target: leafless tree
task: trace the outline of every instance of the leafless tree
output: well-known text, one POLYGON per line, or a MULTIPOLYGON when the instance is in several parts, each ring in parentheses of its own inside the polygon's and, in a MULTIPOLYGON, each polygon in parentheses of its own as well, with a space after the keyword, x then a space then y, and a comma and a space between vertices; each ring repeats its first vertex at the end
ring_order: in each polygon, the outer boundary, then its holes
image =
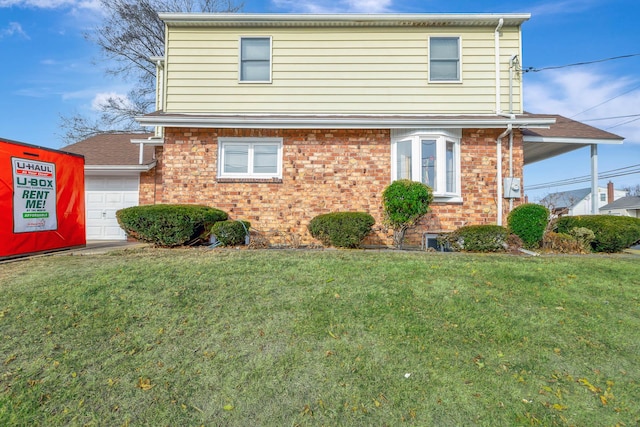
POLYGON ((628 196, 640 196, 640 184, 636 184, 635 186, 628 186, 623 188, 624 191, 626 191, 628 196))
POLYGON ((164 56, 165 26, 158 16, 158 12, 204 12, 208 13, 235 12, 240 11, 243 5, 232 0, 100 0, 106 17, 100 25, 85 35, 86 39, 97 44, 102 54, 101 63, 108 64, 104 71, 109 75, 115 76, 134 83, 134 88, 127 94, 127 98, 113 97, 106 100, 100 107, 99 118, 91 119, 78 114, 70 116, 62 116, 60 120, 61 136, 64 143, 71 143, 98 134, 109 132, 142 131, 134 117, 150 112, 155 105, 155 64, 150 58, 164 56))

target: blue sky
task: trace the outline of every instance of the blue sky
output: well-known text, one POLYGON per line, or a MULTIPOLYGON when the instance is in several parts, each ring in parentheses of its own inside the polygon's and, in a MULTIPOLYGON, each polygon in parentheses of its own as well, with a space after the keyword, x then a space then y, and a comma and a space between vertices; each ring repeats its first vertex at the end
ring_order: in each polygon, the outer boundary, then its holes
MULTIPOLYGON (((525 73, 524 78, 525 109, 537 113, 555 113, 574 118, 625 137, 623 146, 601 146, 599 150, 599 168, 601 172, 640 164, 640 55, 640 31, 637 25, 640 3, 636 0, 604 0, 464 1, 416 0, 406 1, 384 0, 245 0, 244 13, 498 13, 528 12, 533 16, 523 26, 523 67, 544 68, 630 55, 636 56, 587 65, 525 73)), ((3 61, 0 71, 0 137, 53 148, 61 148, 60 116, 78 113, 88 115, 95 114, 95 106, 108 96, 126 94, 131 83, 106 76, 96 47, 84 39, 83 34, 98 24, 102 16, 97 0, 0 0, 0 51, 3 61)), ((589 149, 582 149, 575 152, 525 167, 525 186, 590 174, 589 149)), ((549 186, 540 190, 527 192, 533 201, 548 193, 589 186, 589 182, 569 186, 549 186)), ((612 178, 617 188, 640 184, 640 173, 612 178)))

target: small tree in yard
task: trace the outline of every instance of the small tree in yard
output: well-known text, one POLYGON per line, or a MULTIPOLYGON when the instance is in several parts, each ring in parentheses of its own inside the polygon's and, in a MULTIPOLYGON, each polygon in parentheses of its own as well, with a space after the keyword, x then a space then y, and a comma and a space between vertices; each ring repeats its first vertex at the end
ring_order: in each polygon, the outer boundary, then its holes
POLYGON ((397 248, 401 248, 404 240, 407 229, 412 226, 426 214, 429 209, 429 205, 433 199, 433 194, 431 188, 421 183, 405 179, 395 181, 384 189, 383 194, 383 205, 386 218, 386 222, 394 231, 393 242, 397 248))

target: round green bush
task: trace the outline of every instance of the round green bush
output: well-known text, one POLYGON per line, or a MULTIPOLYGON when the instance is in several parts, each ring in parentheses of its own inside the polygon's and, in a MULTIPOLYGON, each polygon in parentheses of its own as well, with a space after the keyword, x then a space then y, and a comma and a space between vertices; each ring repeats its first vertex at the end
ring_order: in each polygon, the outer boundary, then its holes
POLYGON ((508 226, 512 233, 520 237, 527 248, 532 249, 538 248, 542 240, 549 221, 549 210, 545 207, 541 205, 530 203, 526 203, 515 208, 508 216, 508 226))
POLYGON ((308 226, 308 230, 313 237, 321 241, 324 245, 329 246, 348 248, 352 248, 359 247, 366 236, 370 233, 375 221, 373 217, 369 214, 364 212, 336 212, 316 216, 310 222, 308 226))
POLYGON ((211 235, 215 236, 217 240, 225 246, 233 246, 243 244, 250 228, 250 223, 247 221, 239 221, 227 220, 225 221, 216 222, 211 229, 211 235))
POLYGON ((407 229, 414 224, 429 211, 429 206, 433 199, 432 189, 426 185, 419 182, 404 179, 395 181, 385 188, 382 195, 386 222, 390 227, 394 229, 394 242, 397 247, 401 247, 404 239, 404 235, 407 229))
POLYGON ((226 220, 228 216, 224 211, 206 206, 198 205, 173 205, 157 204, 130 207, 116 211, 116 217, 119 224, 128 235, 141 241, 151 243, 158 246, 170 247, 203 242, 208 238, 208 232, 213 224, 219 221, 226 220))

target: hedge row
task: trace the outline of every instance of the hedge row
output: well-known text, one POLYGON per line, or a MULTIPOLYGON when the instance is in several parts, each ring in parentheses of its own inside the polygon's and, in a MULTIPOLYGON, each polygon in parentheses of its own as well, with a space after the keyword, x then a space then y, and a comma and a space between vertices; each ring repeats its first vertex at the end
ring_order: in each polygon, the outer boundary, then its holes
POLYGON ((605 252, 609 253, 618 252, 629 247, 640 240, 640 218, 603 215, 589 215, 587 216, 568 216, 562 217, 557 220, 556 226, 559 233, 569 233, 576 228, 583 227, 594 232, 594 238, 590 245, 595 252, 605 252))
POLYGON ((217 222, 226 220, 229 216, 225 212, 211 207, 196 205, 168 205, 159 204, 136 206, 123 209, 116 212, 118 222, 127 235, 142 241, 165 247, 173 247, 205 241, 208 237, 211 227, 217 222))

